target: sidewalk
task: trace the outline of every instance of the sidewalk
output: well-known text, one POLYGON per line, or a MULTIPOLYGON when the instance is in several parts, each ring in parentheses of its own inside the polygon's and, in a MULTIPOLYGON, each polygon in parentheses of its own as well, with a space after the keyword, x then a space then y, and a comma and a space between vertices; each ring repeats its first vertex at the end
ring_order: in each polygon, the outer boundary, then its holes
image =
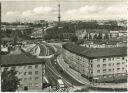
POLYGON ((61 68, 65 71, 67 72, 65 73, 67 73, 71 76, 76 80, 81 83, 86 85, 90 85, 90 82, 86 79, 82 77, 80 73, 70 68, 67 63, 65 63, 61 55, 57 57, 57 62, 61 68))
POLYGON ((94 87, 107 88, 127 88, 128 87, 128 83, 104 83, 106 84, 102 83, 95 83, 94 87))

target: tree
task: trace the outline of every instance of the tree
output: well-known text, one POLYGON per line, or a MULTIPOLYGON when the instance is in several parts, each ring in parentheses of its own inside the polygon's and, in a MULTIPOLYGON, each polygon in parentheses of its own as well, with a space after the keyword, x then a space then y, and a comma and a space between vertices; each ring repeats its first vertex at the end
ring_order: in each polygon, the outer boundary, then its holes
POLYGON ((105 34, 104 38, 105 40, 109 40, 109 35, 107 34, 105 34))
POLYGON ((71 36, 70 39, 72 42, 76 42, 78 40, 77 36, 71 36))
POLYGON ((98 39, 97 38, 97 34, 94 35, 94 40, 98 39))
POLYGON ((102 34, 100 32, 97 38, 99 40, 103 39, 102 38, 102 34))
POLYGON ((8 68, 4 68, 4 69, 1 75, 1 90, 4 92, 15 92, 16 90, 17 88, 18 90, 18 85, 20 85, 20 79, 18 79, 17 75, 16 77, 17 71, 16 72, 14 67, 12 67, 9 71, 8 68))
POLYGON ((92 39, 92 37, 90 33, 89 35, 89 39, 92 39))

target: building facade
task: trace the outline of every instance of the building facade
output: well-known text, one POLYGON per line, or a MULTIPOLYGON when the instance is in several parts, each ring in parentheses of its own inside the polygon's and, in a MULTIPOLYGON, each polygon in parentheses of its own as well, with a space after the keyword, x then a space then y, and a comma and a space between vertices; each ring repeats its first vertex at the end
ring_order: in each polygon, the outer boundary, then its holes
POLYGON ((111 81, 121 79, 126 79, 127 77, 127 56, 120 56, 118 57, 114 56, 116 57, 112 57, 102 58, 92 59, 92 65, 93 65, 92 69, 93 73, 92 72, 93 78, 96 78, 100 80, 101 81, 111 81))
POLYGON ((63 57, 66 63, 68 63, 71 68, 79 72, 86 77, 92 77, 94 80, 95 78, 102 82, 106 81, 110 81, 122 79, 127 79, 127 57, 126 48, 115 48, 117 49, 111 48, 97 48, 95 49, 91 48, 87 48, 79 46, 81 48, 78 48, 78 46, 71 44, 71 48, 69 48, 69 45, 65 45, 67 44, 63 45, 63 57))
POLYGON ((18 54, 14 53, 16 54, 12 53, 14 54, 2 55, 1 58, 1 66, 2 72, 4 68, 8 68, 8 70, 12 68, 13 67, 15 67, 15 69, 17 72, 16 76, 17 76, 19 80, 20 78, 20 84, 17 91, 33 91, 38 90, 38 91, 42 90, 43 85, 44 81, 45 68, 45 61, 47 60, 39 59, 37 58, 21 51, 22 52, 18 52, 18 54))
MULTIPOLYGON (((42 90, 43 78, 45 66, 41 64, 36 64, 34 65, 30 65, 16 66, 9 66, 8 69, 12 69, 10 68, 15 67, 16 72, 17 70, 17 75, 15 75, 19 78, 17 79, 20 79, 20 84, 17 91, 26 91, 24 90, 28 91, 26 90, 30 91, 37 90, 42 90)), ((2 71, 4 68, 6 67, 2 67, 2 71)))

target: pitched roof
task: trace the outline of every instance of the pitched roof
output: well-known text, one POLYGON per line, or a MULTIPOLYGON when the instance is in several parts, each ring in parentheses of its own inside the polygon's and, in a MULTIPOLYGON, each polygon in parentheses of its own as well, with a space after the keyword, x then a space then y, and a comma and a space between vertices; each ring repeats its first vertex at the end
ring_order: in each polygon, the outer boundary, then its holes
POLYGON ((111 57, 126 56, 127 54, 127 47, 122 47, 108 48, 88 48, 81 46, 70 43, 66 43, 68 44, 64 44, 63 47, 63 48, 68 50, 69 51, 77 54, 88 58, 96 58, 107 57, 111 57))

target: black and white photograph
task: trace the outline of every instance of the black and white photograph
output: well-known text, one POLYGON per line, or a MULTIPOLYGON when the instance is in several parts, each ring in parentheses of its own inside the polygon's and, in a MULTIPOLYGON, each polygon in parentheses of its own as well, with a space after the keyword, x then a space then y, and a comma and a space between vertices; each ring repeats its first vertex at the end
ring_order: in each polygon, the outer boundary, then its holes
POLYGON ((96 92, 127 92, 128 83, 127 78, 128 80, 127 65, 128 67, 127 58, 127 29, 128 7, 128 0, 0 0, 0 65, 1 63, 0 72, 0 91, 3 92, 23 92, 21 93, 28 92, 42 92, 96 92))

